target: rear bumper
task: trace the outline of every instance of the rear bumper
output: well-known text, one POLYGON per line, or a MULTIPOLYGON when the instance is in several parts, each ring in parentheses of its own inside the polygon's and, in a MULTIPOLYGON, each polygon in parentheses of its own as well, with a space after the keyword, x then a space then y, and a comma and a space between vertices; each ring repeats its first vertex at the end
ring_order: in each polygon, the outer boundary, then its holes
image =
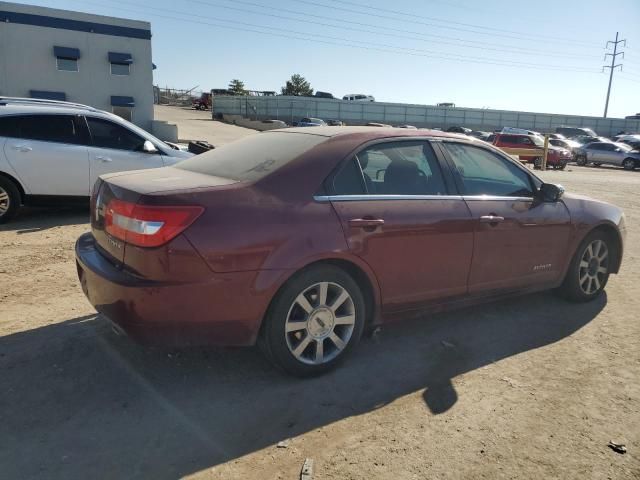
POLYGON ((140 278, 112 264, 96 249, 94 236, 88 232, 77 240, 75 248, 78 275, 85 295, 98 312, 102 314, 128 335, 140 343, 171 346, 204 345, 244 346, 255 343, 262 319, 272 295, 270 288, 258 292, 254 286, 260 272, 238 272, 214 275, 205 281, 182 283, 177 278, 175 282, 158 282, 140 278))

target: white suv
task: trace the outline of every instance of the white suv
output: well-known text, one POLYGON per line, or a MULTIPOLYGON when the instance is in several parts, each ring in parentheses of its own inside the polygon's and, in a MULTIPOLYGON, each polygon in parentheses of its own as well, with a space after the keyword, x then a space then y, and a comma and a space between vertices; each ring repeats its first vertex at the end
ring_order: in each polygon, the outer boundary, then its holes
POLYGON ((100 175, 113 172, 160 167, 173 164, 192 155, 163 142, 136 126, 112 114, 84 105, 57 101, 0 97, 0 223, 6 222, 14 215, 21 204, 31 205, 60 203, 89 198, 92 186, 100 175))

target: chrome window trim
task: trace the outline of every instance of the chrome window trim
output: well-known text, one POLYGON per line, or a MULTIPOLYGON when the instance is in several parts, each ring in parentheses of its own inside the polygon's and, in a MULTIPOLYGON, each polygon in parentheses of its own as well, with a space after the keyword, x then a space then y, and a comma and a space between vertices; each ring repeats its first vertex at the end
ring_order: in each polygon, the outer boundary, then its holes
POLYGON ((459 195, 403 195, 381 194, 375 194, 373 195, 318 195, 314 196, 314 200, 318 202, 341 201, 372 201, 395 200, 461 200, 464 198, 459 195))
POLYGON ((533 197, 502 196, 490 195, 404 195, 382 194, 374 194, 372 195, 316 195, 312 198, 317 202, 344 201, 374 201, 397 200, 454 200, 477 201, 534 201, 533 197))
POLYGON ((506 201, 533 201, 535 197, 526 197, 510 196, 488 195, 463 195, 462 198, 466 201, 495 201, 499 200, 506 201))

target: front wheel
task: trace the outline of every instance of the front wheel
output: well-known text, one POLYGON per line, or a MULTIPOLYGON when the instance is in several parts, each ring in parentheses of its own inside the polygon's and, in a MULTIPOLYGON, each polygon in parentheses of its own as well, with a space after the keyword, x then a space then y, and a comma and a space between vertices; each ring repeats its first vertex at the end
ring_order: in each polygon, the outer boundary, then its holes
POLYGON ((260 342, 265 352, 277 366, 294 375, 304 377, 321 374, 337 366, 359 342, 365 322, 365 306, 363 296, 357 283, 344 271, 334 266, 325 265, 310 268, 295 275, 277 294, 266 318, 260 342))
POLYGON ((542 157, 536 157, 534 160, 534 169, 538 170, 542 168, 542 157))
POLYGON ((579 166, 584 166, 587 164, 587 160, 586 156, 582 155, 578 155, 577 157, 576 155, 576 164, 579 166))
POLYGON ((613 253, 611 239, 604 232, 593 232, 586 237, 576 251, 570 265, 563 283, 558 291, 567 299, 578 302, 585 302, 593 300, 601 294, 607 283, 610 273, 610 266, 613 253))
POLYGON ((636 164, 635 160, 631 158, 628 158, 623 161, 622 165, 625 170, 632 170, 636 168, 636 164))

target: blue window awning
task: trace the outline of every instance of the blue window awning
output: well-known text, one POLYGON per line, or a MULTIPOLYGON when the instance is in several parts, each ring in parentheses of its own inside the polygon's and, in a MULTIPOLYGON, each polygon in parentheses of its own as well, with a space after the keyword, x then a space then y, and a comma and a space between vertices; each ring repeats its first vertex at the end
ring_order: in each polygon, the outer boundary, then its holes
POLYGON ((33 98, 42 99, 55 100, 66 101, 66 95, 64 92, 46 91, 34 90, 30 90, 30 97, 33 98))
POLYGON ((109 62, 112 63, 129 64, 133 63, 133 59, 131 54, 127 53, 108 52, 108 56, 109 62))
POLYGON ((58 57, 72 59, 76 59, 76 60, 80 58, 80 53, 79 49, 75 48, 66 47, 58 46, 53 47, 55 57, 58 57))
POLYGON ((127 96, 111 96, 111 105, 114 106, 135 107, 135 102, 133 97, 127 96))

